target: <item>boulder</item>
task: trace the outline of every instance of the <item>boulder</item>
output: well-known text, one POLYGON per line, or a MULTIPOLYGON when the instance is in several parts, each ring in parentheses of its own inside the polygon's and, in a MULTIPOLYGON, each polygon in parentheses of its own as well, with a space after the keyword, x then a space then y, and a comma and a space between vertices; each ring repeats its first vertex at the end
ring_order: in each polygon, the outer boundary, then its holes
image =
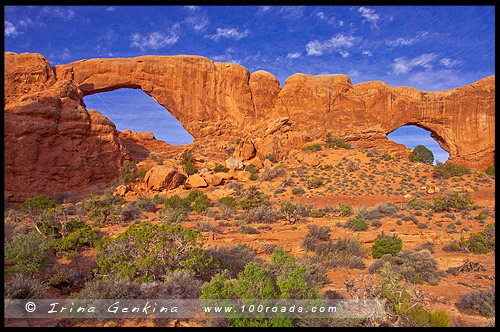
POLYGON ((225 166, 229 169, 238 170, 242 170, 244 167, 244 165, 240 159, 234 158, 233 159, 232 157, 225 160, 225 166))
POLYGON ((125 195, 130 189, 129 187, 124 185, 119 185, 121 186, 116 187, 114 192, 113 195, 124 197, 125 195))
POLYGON ((208 186, 207 182, 203 179, 203 177, 197 174, 193 174, 188 177, 186 183, 189 186, 193 188, 207 187, 208 186))
POLYGON ((148 189, 160 191, 164 190, 168 190, 176 188, 182 184, 186 180, 186 176, 179 172, 176 168, 168 166, 161 165, 157 165, 150 169, 146 174, 144 178, 144 181, 148 189))

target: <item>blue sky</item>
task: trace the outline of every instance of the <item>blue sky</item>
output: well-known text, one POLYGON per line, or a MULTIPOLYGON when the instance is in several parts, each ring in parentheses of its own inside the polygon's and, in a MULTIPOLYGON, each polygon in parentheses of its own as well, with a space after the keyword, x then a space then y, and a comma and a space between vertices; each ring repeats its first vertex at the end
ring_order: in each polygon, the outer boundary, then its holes
MULTIPOLYGON (((18 53, 27 52, 41 53, 54 65, 98 57, 132 57, 144 55, 175 55, 180 54, 201 55, 219 62, 234 62, 246 67, 249 71, 266 70, 275 75, 283 86, 287 77, 298 72, 314 75, 342 73, 350 76, 354 84, 380 79, 392 86, 409 86, 428 91, 436 91, 455 88, 495 74, 495 18, 493 6, 421 6, 417 7, 403 6, 181 6, 152 7, 114 6, 6 6, 4 24, 5 50, 18 53)), ((103 111, 106 107, 98 97, 84 99, 88 106, 103 111)), ((118 97, 99 95, 112 108, 116 100, 123 99, 126 94, 125 90, 118 97)), ((129 113, 138 111, 124 105, 129 113)), ((164 134, 153 131, 159 137, 164 134)))

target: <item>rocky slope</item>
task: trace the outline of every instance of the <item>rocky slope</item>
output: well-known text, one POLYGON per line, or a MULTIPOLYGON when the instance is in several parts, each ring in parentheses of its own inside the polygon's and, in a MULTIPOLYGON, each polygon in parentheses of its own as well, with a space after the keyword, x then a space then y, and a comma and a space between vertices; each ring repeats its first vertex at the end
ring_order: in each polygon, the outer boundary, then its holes
POLYGON ((270 152, 278 158, 302 148, 305 143, 324 138, 328 132, 364 147, 381 146, 401 150, 400 146, 388 141, 386 135, 403 125, 413 124, 431 131, 432 135, 449 154, 451 161, 481 170, 494 163, 495 139, 494 121, 495 117, 495 85, 493 76, 461 88, 438 92, 425 92, 405 87, 391 87, 381 82, 368 82, 353 86, 349 77, 342 75, 315 76, 296 74, 288 78, 283 89, 272 74, 262 71, 250 74, 246 68, 235 64, 217 63, 199 56, 147 56, 123 59, 101 59, 83 60, 51 68, 49 62, 40 54, 18 54, 7 52, 5 56, 4 78, 5 128, 5 171, 6 199, 15 202, 43 193, 48 194, 79 189, 101 182, 108 182, 117 175, 119 165, 130 156, 112 123, 98 112, 84 109, 83 96, 123 88, 139 88, 168 109, 197 141, 208 138, 233 142, 237 138, 242 138, 235 151, 235 156, 245 160, 257 157, 262 158, 270 152))

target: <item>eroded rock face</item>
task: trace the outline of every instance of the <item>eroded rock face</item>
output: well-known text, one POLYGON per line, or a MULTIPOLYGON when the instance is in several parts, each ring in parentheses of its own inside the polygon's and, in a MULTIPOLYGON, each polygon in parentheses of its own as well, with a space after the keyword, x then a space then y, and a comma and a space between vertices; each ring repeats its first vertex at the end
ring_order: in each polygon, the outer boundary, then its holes
POLYGON ((86 188, 95 183, 108 182, 117 177, 120 164, 128 158, 128 153, 123 149, 114 124, 97 111, 86 110, 82 102, 82 95, 76 85, 66 80, 57 80, 49 62, 40 54, 16 54, 6 52, 5 56, 4 79, 5 92, 4 99, 4 141, 5 153, 4 157, 5 199, 16 203, 40 194, 48 195, 59 192, 66 192, 86 188))
POLYGON ((235 64, 217 63, 199 56, 145 56, 136 58, 83 60, 51 68, 50 64, 41 54, 18 54, 6 52, 5 57, 5 117, 5 179, 7 200, 18 201, 43 193, 47 194, 78 189, 99 182, 108 182, 118 175, 119 165, 131 155, 123 146, 112 123, 98 112, 84 109, 83 96, 123 88, 140 88, 166 108, 196 140, 209 137, 233 142, 239 137, 243 143, 236 152, 236 156, 244 160, 256 157, 262 159, 269 153, 279 159, 302 147, 305 143, 325 138, 327 131, 363 147, 392 144, 385 135, 404 125, 415 125, 428 129, 444 150, 450 152, 450 161, 481 170, 494 163, 495 143, 495 84, 493 75, 464 87, 438 92, 425 92, 405 87, 391 87, 382 82, 368 82, 353 86, 349 77, 342 75, 313 76, 302 74, 291 75, 283 88, 272 74, 262 71, 251 74, 243 67, 235 64))

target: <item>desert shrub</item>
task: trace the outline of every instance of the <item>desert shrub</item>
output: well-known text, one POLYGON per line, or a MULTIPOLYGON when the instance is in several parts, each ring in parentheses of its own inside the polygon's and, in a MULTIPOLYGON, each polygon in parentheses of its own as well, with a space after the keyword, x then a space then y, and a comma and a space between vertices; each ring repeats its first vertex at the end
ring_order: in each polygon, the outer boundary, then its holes
POLYGON ((362 231, 367 229, 368 225, 366 221, 361 213, 359 213, 354 217, 349 219, 346 223, 346 227, 351 229, 355 231, 362 231))
POLYGON ((432 165, 434 161, 434 156, 431 150, 422 145, 417 145, 409 155, 408 157, 410 162, 419 162, 427 164, 432 165))
POLYGON ((44 283, 51 287, 56 288, 60 290, 64 293, 68 293, 71 289, 75 288, 84 287, 84 279, 79 273, 75 271, 58 264, 52 266, 44 272, 41 278, 44 283))
POLYGON ((186 229, 179 226, 171 227, 165 224, 157 225, 142 223, 137 225, 133 224, 123 233, 113 238, 105 237, 97 248, 99 255, 96 263, 98 267, 96 274, 105 278, 113 276, 119 279, 127 279, 143 281, 149 281, 155 279, 164 279, 167 271, 177 269, 186 269, 194 272, 198 275, 203 273, 212 261, 212 257, 202 250, 203 242, 203 236, 199 231, 186 229))
POLYGON ((245 266, 250 262, 257 261, 257 257, 255 252, 246 244, 238 244, 230 247, 226 246, 221 246, 215 249, 208 249, 207 252, 213 256, 214 262, 220 262, 216 269, 216 273, 220 273, 224 270, 228 270, 228 275, 232 278, 236 277, 238 273, 244 270, 245 266))
POLYGON ((55 205, 59 205, 64 203, 68 203, 70 199, 70 193, 66 192, 63 192, 59 193, 55 193, 52 197, 55 205))
POLYGON ((201 194, 193 201, 192 210, 198 214, 205 212, 208 208, 212 206, 212 205, 207 195, 203 194, 201 194))
POLYGON ((186 150, 181 154, 180 159, 181 157, 181 163, 185 165, 189 162, 194 162, 194 158, 191 151, 190 150, 186 150))
POLYGON ((488 166, 488 167, 485 172, 487 174, 493 176, 495 175, 495 167, 493 166, 488 166))
POLYGON ((221 172, 225 173, 225 171, 226 173, 229 169, 222 165, 221 164, 217 164, 214 168, 214 173, 221 172))
POLYGON ((259 234, 260 232, 256 229, 255 228, 248 225, 243 224, 238 227, 238 233, 243 234, 259 234))
POLYGON ((341 217, 347 217, 353 214, 353 210, 351 206, 347 204, 345 204, 339 203, 339 213, 341 217))
POLYGON ((189 175, 193 175, 197 173, 197 170, 193 164, 189 159, 184 166, 184 168, 185 172, 189 175))
POLYGON ((327 133, 326 139, 326 143, 329 148, 336 149, 340 148, 349 149, 351 148, 351 145, 341 138, 336 137, 332 137, 331 133, 327 133))
POLYGON ((453 177, 457 177, 461 176, 465 174, 469 174, 471 173, 470 169, 462 165, 458 165, 448 162, 444 164, 440 162, 438 162, 434 168, 434 175, 441 178, 445 178, 447 179, 453 177))
POLYGON ((102 199, 94 193, 90 193, 87 197, 83 202, 83 206, 87 213, 88 219, 97 223, 105 224, 110 216, 121 213, 121 206, 125 201, 121 197, 113 195, 107 192, 102 199))
POLYGON ((185 270, 175 270, 167 275, 163 282, 153 281, 155 282, 148 282, 140 284, 140 298, 150 299, 154 298, 169 299, 198 299, 201 294, 201 287, 203 283, 200 279, 196 278, 193 272, 185 270))
POLYGON ((136 299, 141 297, 141 284, 131 282, 127 280, 110 280, 94 279, 94 280, 87 282, 79 292, 71 293, 70 298, 79 299, 136 299))
POLYGON ((257 207, 251 208, 243 213, 242 217, 249 222, 267 223, 271 223, 275 222, 278 218, 278 213, 273 207, 269 206, 262 205, 257 207))
POLYGON ((245 210, 263 205, 268 205, 269 203, 269 196, 258 190, 254 187, 249 187, 246 192, 243 193, 243 199, 241 199, 238 203, 241 208, 245 210))
POLYGON ((380 219, 387 216, 391 216, 395 214, 395 213, 399 211, 399 207, 395 204, 391 202, 385 202, 379 204, 375 207, 371 209, 368 210, 364 209, 360 212, 363 216, 364 218, 369 220, 374 219, 380 219))
POLYGON ((346 165, 346 171, 349 172, 353 172, 359 170, 360 167, 358 163, 351 160, 349 160, 346 165))
POLYGON ((470 194, 468 193, 461 195, 458 193, 453 193, 446 195, 441 195, 435 198, 434 197, 432 209, 437 212, 450 211, 466 211, 473 210, 477 208, 475 202, 470 199, 470 194))
POLYGON ((10 282, 5 285, 4 297, 7 299, 35 299, 40 297, 45 291, 49 287, 39 279, 35 277, 30 275, 20 274, 16 274, 10 282))
POLYGON ((182 208, 164 208, 159 214, 159 218, 167 224, 173 224, 171 223, 177 224, 181 222, 182 221, 187 220, 188 216, 188 211, 182 208))
POLYGON ((418 251, 422 250, 426 250, 433 254, 435 253, 435 247, 434 243, 430 241, 423 244, 419 247, 415 248, 414 250, 418 251))
POLYGON ((304 147, 303 151, 321 151, 322 149, 320 144, 314 144, 312 145, 311 145, 304 147))
POLYGON ((154 194, 156 195, 153 198, 153 202, 156 204, 162 204, 164 202, 164 198, 160 197, 158 194, 154 194))
POLYGON ((324 226, 318 227, 317 225, 311 224, 313 225, 307 225, 308 231, 309 231, 306 237, 310 237, 316 241, 328 241, 330 238, 330 234, 331 230, 329 226, 324 226))
POLYGON ((142 216, 142 212, 135 201, 131 201, 126 203, 124 208, 123 208, 121 213, 123 222, 124 221, 132 221, 137 219, 141 217, 142 216))
POLYGON ((149 198, 140 198, 137 203, 137 208, 138 206, 141 210, 149 212, 155 212, 156 208, 156 203, 149 198))
POLYGON ((390 268, 404 277, 409 281, 413 283, 421 283, 426 282, 433 285, 439 282, 444 273, 445 272, 439 271, 438 272, 436 260, 426 251, 402 250, 395 256, 388 254, 384 255, 371 264, 369 268, 370 273, 374 273, 378 270, 385 264, 389 264, 390 268))
POLYGON ((286 172, 284 169, 280 168, 265 168, 261 178, 264 181, 270 181, 278 177, 284 177, 286 176, 286 172))
MULTIPOLYGON (((289 255, 280 248, 276 248, 271 257, 271 264, 265 264, 253 262, 247 263, 244 270, 238 273, 235 278, 231 278, 227 270, 214 276, 210 281, 202 286, 201 300, 220 299, 310 299, 319 298, 318 286, 308 284, 304 277, 310 268, 308 265, 301 265, 297 264, 295 258, 289 255)), ((286 318, 236 318, 229 316, 228 318, 227 325, 236 326, 254 327, 261 326, 294 326, 297 321, 286 318)))
POLYGON ((427 205, 427 204, 423 199, 417 198, 412 198, 409 202, 408 200, 407 206, 411 209, 413 209, 418 210, 426 207, 427 205))
POLYGON ((266 156, 264 158, 265 161, 266 159, 272 161, 270 162, 275 163, 276 161, 276 159, 274 155, 270 153, 268 154, 266 154, 266 156))
POLYGON ((319 218, 324 216, 325 212, 320 209, 315 209, 310 212, 310 216, 314 218, 319 218))
POLYGON ((245 167, 245 171, 246 171, 250 173, 257 173, 258 171, 257 166, 256 168, 255 164, 252 163, 250 164, 245 167))
POLYGON ((460 299, 455 305, 459 310, 463 312, 472 311, 479 313, 485 317, 490 318, 495 316, 495 288, 494 286, 488 290, 482 290, 473 292, 463 295, 460 299))
POLYGON ((80 248, 85 247, 94 247, 98 239, 98 231, 92 230, 90 226, 86 225, 81 227, 70 233, 66 236, 52 241, 52 246, 58 255, 65 253, 73 252, 77 253, 80 248))
POLYGON ((120 170, 120 173, 119 178, 122 184, 127 184, 131 182, 136 178, 137 178, 137 170, 136 163, 133 161, 127 161, 121 166, 120 170))
POLYGON ((438 311, 432 312, 425 309, 421 307, 416 307, 408 311, 408 315, 411 320, 411 326, 418 327, 449 327, 450 323, 450 318, 445 311, 438 311))
POLYGON ((364 269, 365 265, 363 259, 366 255, 366 251, 362 243, 358 240, 354 238, 346 238, 340 239, 334 242, 332 240, 317 242, 315 249, 316 256, 329 267, 332 268, 343 266, 352 269, 364 269))
POLYGON ((306 191, 302 188, 293 188, 291 191, 293 195, 298 196, 302 196, 305 192, 306 191))
POLYGON ((54 201, 48 198, 47 196, 43 195, 39 195, 39 196, 26 200, 22 203, 21 204, 19 208, 22 213, 41 213, 46 210, 50 208, 54 208, 55 206, 54 201))
POLYGON ((307 187, 310 189, 313 189, 318 188, 325 185, 324 184, 323 180, 319 177, 314 177, 310 179, 309 179, 307 183, 307 187))
POLYGON ((236 199, 232 196, 225 196, 220 198, 219 199, 219 204, 224 205, 231 208, 236 208, 238 204, 236 199))
MULTIPOLYGON (((493 237, 490 235, 488 230, 487 234, 481 233, 470 233, 468 240, 462 235, 458 241, 455 240, 451 243, 443 247, 443 251, 450 251, 470 253, 479 254, 485 254, 495 249, 495 238, 493 232, 493 237)), ((494 227, 493 230, 494 233, 494 227)))
POLYGON ((164 200, 164 205, 165 209, 182 209, 188 211, 190 210, 191 202, 189 199, 185 198, 181 198, 177 195, 174 195, 164 200))
POLYGON ((30 274, 35 272, 46 263, 50 246, 50 240, 46 236, 39 233, 32 229, 28 234, 19 234, 14 236, 11 241, 6 243, 4 249, 4 258, 10 260, 15 265, 6 268, 6 271, 10 272, 30 274))
POLYGON ((251 173, 249 179, 249 180, 254 181, 258 180, 258 174, 256 173, 251 173))
POLYGON ((209 222, 203 221, 197 223, 196 228, 198 230, 201 232, 211 232, 219 234, 222 233, 221 230, 216 227, 209 222))
POLYGON ((366 156, 369 157, 373 157, 380 156, 381 154, 381 152, 374 148, 371 149, 367 151, 366 152, 366 156))
POLYGON ((288 201, 284 202, 280 202, 280 212, 283 217, 291 224, 294 224, 299 220, 300 216, 300 211, 298 205, 288 201))
POLYGON ((383 232, 377 236, 377 238, 371 248, 373 258, 378 259, 382 257, 383 255, 388 254, 394 256, 401 251, 402 247, 402 240, 396 234, 392 235, 387 235, 383 232))
POLYGON ((388 153, 383 153, 380 157, 385 160, 388 161, 394 159, 395 157, 388 153))

